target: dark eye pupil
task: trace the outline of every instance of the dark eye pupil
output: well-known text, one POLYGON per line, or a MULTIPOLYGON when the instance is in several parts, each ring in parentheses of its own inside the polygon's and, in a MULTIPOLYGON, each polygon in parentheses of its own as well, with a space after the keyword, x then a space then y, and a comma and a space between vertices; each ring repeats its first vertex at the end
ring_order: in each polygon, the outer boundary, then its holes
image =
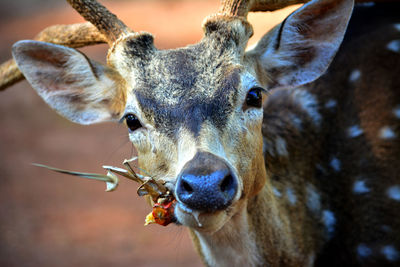
POLYGON ((130 131, 134 131, 142 126, 139 120, 136 116, 132 114, 129 114, 125 116, 126 121, 127 125, 130 130, 130 131))
POLYGON ((262 105, 262 92, 261 94, 262 89, 258 87, 255 87, 249 91, 246 98, 246 102, 247 106, 252 107, 260 108, 262 105))

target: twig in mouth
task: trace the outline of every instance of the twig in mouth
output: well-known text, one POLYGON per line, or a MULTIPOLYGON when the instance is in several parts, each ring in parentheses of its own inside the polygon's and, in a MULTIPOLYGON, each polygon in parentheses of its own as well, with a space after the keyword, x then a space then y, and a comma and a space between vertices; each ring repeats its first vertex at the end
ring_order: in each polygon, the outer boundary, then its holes
MULTIPOLYGON (((150 176, 141 175, 135 172, 129 162, 132 162, 136 158, 129 160, 124 160, 123 164, 125 168, 121 168, 112 166, 103 166, 103 168, 107 170, 107 174, 88 173, 84 172, 71 171, 40 164, 33 164, 33 165, 51 170, 57 172, 71 175, 89 179, 92 179, 105 182, 107 187, 106 191, 113 191, 117 188, 119 181, 118 177, 114 174, 116 174, 139 183, 140 185, 137 191, 138 195, 141 196, 149 195, 155 203, 161 197, 167 197, 170 193, 164 185, 164 181, 155 179, 150 176)), ((144 173, 146 171, 140 170, 144 173)))
MULTIPOLYGON (((118 185, 119 180, 116 174, 139 183, 140 185, 137 191, 139 196, 150 196, 155 203, 152 212, 146 217, 145 224, 146 225, 154 223, 165 226, 174 221, 174 209, 176 201, 173 195, 164 184, 166 183, 162 179, 157 180, 150 176, 138 174, 134 171, 130 163, 136 159, 136 158, 129 160, 124 160, 123 164, 125 168, 121 168, 112 166, 103 166, 104 169, 107 170, 107 174, 88 173, 65 170, 48 166, 41 164, 33 164, 36 166, 41 167, 64 174, 67 174, 84 178, 102 181, 106 183, 106 191, 114 191, 118 185)), ((141 172, 147 174, 146 171, 140 169, 141 172)))

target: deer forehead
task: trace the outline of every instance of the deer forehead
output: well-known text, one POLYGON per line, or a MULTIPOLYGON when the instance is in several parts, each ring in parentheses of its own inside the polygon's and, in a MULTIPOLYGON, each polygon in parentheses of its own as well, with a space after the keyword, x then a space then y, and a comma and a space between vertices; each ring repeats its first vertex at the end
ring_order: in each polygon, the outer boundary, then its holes
POLYGON ((161 132, 170 135, 175 135, 182 126, 197 136, 206 120, 220 130, 224 128, 230 115, 241 106, 248 89, 257 82, 240 64, 240 57, 232 47, 224 44, 216 44, 212 41, 205 39, 198 44, 174 50, 156 50, 152 48, 147 49, 146 54, 138 57, 136 45, 133 52, 130 47, 125 47, 125 56, 130 57, 132 53, 136 54, 125 67, 126 71, 123 75, 127 81, 128 99, 127 106, 133 105, 143 118, 161 132))

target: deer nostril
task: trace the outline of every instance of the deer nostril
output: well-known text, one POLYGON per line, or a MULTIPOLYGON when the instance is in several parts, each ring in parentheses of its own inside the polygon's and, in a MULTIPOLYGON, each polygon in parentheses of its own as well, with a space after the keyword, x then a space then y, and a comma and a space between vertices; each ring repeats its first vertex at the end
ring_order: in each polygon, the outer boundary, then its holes
POLYGON ((220 185, 220 189, 222 193, 224 193, 230 190, 232 186, 233 182, 233 178, 232 175, 227 175, 223 180, 221 184, 220 185))
POLYGON ((193 188, 185 181, 183 181, 182 184, 183 187, 186 192, 190 194, 193 192, 193 188))

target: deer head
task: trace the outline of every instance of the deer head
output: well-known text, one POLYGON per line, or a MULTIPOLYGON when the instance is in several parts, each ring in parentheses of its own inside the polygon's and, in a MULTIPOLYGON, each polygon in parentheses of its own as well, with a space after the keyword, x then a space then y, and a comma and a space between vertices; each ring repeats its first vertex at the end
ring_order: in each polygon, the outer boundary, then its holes
MULTIPOLYGON (((153 43, 153 36, 149 33, 132 31, 96 1, 68 0, 70 4, 96 27, 85 24, 86 30, 94 36, 91 40, 106 41, 110 46, 106 65, 95 62, 73 48, 37 41, 19 41, 13 47, 13 55, 18 67, 32 86, 49 105, 62 115, 76 123, 89 124, 112 120, 125 122, 130 133, 130 139, 137 150, 140 167, 157 179, 163 179, 178 201, 175 210, 176 221, 200 233, 214 233, 226 228, 247 211, 247 202, 259 193, 269 183, 264 164, 262 127, 263 113, 262 105, 270 90, 300 86, 313 81, 325 72, 341 43, 353 6, 353 0, 315 0, 306 4, 264 36, 251 51, 245 50, 253 29, 245 17, 250 10, 268 10, 268 2, 224 0, 219 13, 209 16, 203 24, 204 38, 197 44, 171 50, 158 50, 153 43)), ((81 25, 72 32, 81 32, 81 25)))

